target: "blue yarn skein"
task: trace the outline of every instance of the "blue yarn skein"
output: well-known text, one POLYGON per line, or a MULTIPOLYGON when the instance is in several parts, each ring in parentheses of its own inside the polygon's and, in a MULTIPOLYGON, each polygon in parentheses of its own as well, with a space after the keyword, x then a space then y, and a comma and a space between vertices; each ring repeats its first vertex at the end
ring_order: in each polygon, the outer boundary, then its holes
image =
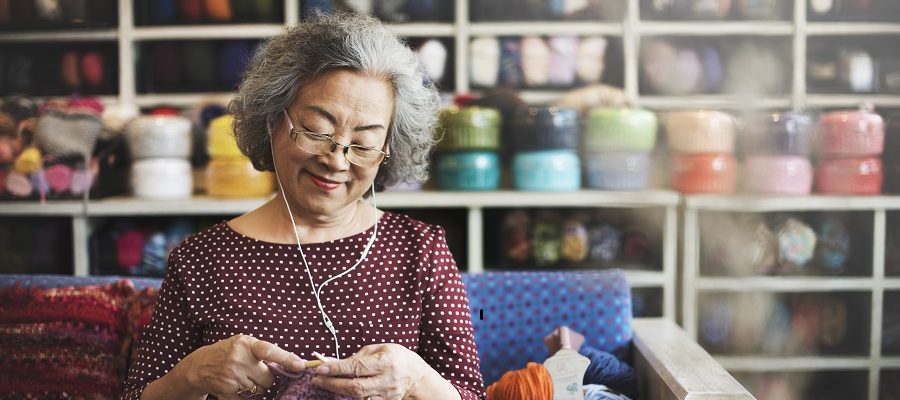
POLYGON ((589 384, 583 386, 584 390, 584 400, 631 400, 629 397, 612 391, 605 385, 589 384))
MULTIPOLYGON (((632 368, 626 363, 621 361, 610 353, 598 350, 584 344, 579 351, 580 354, 590 359, 590 363, 584 377, 583 384, 602 384, 617 392, 621 393, 631 398, 636 398, 638 393, 635 374, 632 368)), ((607 397, 597 397, 604 400, 607 397)))
POLYGON ((165 233, 160 230, 149 235, 144 243, 142 263, 139 270, 141 275, 162 276, 165 271, 168 253, 166 237, 165 233))

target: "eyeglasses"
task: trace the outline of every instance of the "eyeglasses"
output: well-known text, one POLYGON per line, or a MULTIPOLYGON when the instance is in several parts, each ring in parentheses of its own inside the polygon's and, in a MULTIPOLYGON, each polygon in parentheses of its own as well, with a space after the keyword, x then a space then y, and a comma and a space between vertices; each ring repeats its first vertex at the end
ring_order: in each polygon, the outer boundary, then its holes
POLYGON ((381 164, 389 155, 385 152, 373 147, 355 144, 345 145, 337 142, 332 135, 314 132, 304 129, 299 129, 295 128, 292 120, 285 109, 283 112, 288 124, 290 137, 297 147, 309 153, 317 155, 323 155, 331 153, 339 146, 343 148, 343 154, 348 161, 353 164, 362 167, 375 167, 381 164))

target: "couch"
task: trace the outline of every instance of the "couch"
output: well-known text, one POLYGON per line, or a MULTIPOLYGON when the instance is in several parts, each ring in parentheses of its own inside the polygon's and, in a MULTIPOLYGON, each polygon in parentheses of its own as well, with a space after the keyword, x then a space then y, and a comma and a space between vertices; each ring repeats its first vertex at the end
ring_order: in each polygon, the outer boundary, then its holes
MULTIPOLYGON (((586 345, 612 353, 633 365, 637 374, 640 398, 651 400, 718 399, 751 400, 752 396, 707 353, 673 322, 663 319, 632 319, 630 291, 624 273, 617 270, 582 272, 491 272, 480 274, 461 274, 469 295, 472 319, 486 384, 493 382, 506 371, 524 367, 528 361, 542 361, 549 356, 543 345, 543 337, 556 326, 566 325, 586 335, 586 345)), ((59 276, 55 275, 0 275, 0 338, 0 351, 16 352, 11 356, 0 356, 0 399, 26 390, 39 397, 60 398, 58 390, 78 398, 107 398, 118 389, 129 359, 131 346, 151 313, 160 280, 141 278, 59 276), (40 348, 34 356, 28 356, 29 346, 40 348), (38 388, 30 387, 25 382, 37 382, 38 388), (42 367, 34 373, 34 360, 42 367)))

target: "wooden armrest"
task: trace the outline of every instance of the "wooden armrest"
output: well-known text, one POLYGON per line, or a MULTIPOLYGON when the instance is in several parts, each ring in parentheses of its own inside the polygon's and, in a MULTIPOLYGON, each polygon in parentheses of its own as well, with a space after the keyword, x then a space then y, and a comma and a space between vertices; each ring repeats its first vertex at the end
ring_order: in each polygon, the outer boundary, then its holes
POLYGON ((634 335, 634 364, 638 378, 641 399, 652 400, 709 400, 713 399, 734 400, 754 400, 755 398, 697 343, 690 339, 684 330, 671 321, 665 319, 635 318, 632 324, 634 335))

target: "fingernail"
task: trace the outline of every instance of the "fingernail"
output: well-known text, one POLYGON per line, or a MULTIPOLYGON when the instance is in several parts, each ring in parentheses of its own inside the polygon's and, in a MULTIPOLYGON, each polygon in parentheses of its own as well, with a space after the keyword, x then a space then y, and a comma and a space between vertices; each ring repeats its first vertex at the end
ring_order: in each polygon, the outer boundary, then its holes
POLYGON ((318 386, 321 385, 322 381, 321 378, 315 377, 310 380, 310 382, 318 386))
POLYGON ((305 361, 301 360, 297 360, 292 363, 292 368, 296 370, 303 369, 305 366, 305 361))
POLYGON ((316 373, 322 374, 326 374, 329 372, 329 368, 326 366, 320 366, 315 369, 316 373))

